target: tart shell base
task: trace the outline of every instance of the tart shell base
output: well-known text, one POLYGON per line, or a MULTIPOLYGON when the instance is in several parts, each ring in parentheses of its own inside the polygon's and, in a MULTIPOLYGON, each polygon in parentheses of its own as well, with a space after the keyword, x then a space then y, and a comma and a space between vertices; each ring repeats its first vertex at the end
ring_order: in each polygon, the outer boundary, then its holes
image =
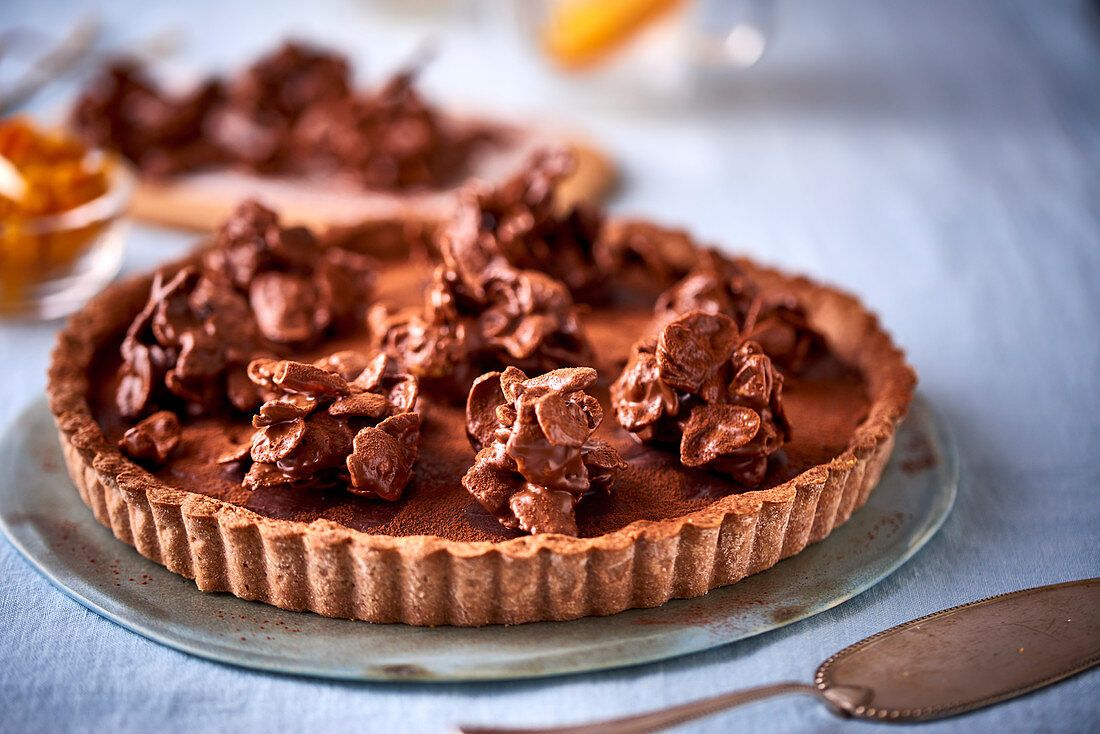
POLYGON ((88 369, 98 345, 141 307, 149 278, 126 281, 98 296, 61 331, 50 371, 49 397, 70 476, 98 521, 146 557, 196 582, 203 591, 223 591, 285 609, 385 623, 472 626, 572 619, 660 605, 671 599, 694 597, 766 569, 824 538, 863 504, 879 480, 893 446, 895 429, 910 405, 916 377, 875 318, 852 297, 827 287, 740 262, 762 280, 779 282, 805 303, 814 326, 824 333, 836 355, 863 371, 871 399, 870 412, 840 456, 772 488, 729 495, 690 515, 659 521, 639 521, 600 537, 528 536, 497 543, 451 541, 432 536, 396 537, 365 534, 322 519, 307 524, 269 518, 217 499, 168 487, 125 458, 105 438, 88 405, 88 369))

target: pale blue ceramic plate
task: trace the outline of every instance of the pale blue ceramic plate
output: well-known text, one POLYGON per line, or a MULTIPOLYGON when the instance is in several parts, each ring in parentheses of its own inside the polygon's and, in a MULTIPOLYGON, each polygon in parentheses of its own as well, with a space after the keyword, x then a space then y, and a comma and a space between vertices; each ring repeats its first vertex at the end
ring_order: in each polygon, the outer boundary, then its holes
POLYGON ((0 440, 0 526, 23 555, 64 593, 101 615, 152 640, 201 657, 256 669, 341 679, 446 681, 526 678, 614 668, 677 656, 756 635, 829 609, 879 582, 913 555, 934 534, 949 513, 956 493, 957 461, 949 437, 926 403, 919 399, 898 433, 896 448, 880 484, 864 507, 822 542, 764 572, 696 599, 675 601, 658 608, 566 622, 478 628, 420 628, 330 619, 307 613, 295 613, 221 593, 201 593, 191 582, 142 557, 96 522, 66 474, 52 419, 44 401, 34 402, 0 440))

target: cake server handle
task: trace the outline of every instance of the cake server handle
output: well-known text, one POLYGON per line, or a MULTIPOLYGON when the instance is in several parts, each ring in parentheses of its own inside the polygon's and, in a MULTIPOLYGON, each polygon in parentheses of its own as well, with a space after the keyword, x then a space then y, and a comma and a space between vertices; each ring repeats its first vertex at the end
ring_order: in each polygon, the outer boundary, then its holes
MULTIPOLYGON (((826 693, 811 685, 795 682, 783 682, 733 692, 660 710, 627 717, 584 724, 558 727, 538 728, 506 728, 486 726, 461 726, 456 730, 460 734, 642 734, 673 726, 716 713, 720 711, 772 697, 791 694, 809 695, 825 702, 836 713, 843 715, 843 702, 838 700, 844 692, 832 688, 826 693)), ((861 697, 866 691, 858 691, 854 697, 861 697)))

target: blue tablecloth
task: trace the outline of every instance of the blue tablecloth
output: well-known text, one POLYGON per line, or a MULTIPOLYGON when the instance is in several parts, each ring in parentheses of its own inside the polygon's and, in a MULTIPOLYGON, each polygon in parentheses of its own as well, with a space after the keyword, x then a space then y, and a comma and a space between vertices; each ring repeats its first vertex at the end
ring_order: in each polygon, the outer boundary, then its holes
MULTIPOLYGON (((907 349, 921 377, 921 389, 951 425, 961 452, 962 482, 957 507, 938 537, 891 578, 834 610, 757 638, 672 661, 619 671, 542 681, 472 685, 356 685, 267 675, 209 663, 151 643, 86 610, 53 588, 0 540, 0 729, 10 731, 442 731, 457 720, 539 724, 626 713, 780 679, 809 680, 817 664, 832 652, 870 633, 943 607, 1016 588, 1100 575, 1100 51, 1096 5, 1069 2, 1031 3, 956 2, 880 3, 778 3, 774 40, 762 64, 710 93, 704 103, 654 112, 568 104, 501 25, 491 20, 435 26, 444 42, 423 83, 438 98, 536 117, 552 116, 589 133, 622 161, 626 184, 612 208, 686 224, 702 236, 768 261, 825 278, 861 295, 907 349)), ((103 2, 98 10, 112 44, 127 46, 168 28, 184 31, 180 58, 197 68, 238 64, 286 33, 324 38, 351 51, 372 79, 404 57, 425 34, 425 21, 403 12, 378 14, 379 3, 326 0, 311 3, 103 2)), ((970 716, 924 726, 921 731, 1096 731, 1100 725, 1100 672, 1092 671, 1033 695, 970 716)), ((41 392, 56 324, 0 324, 0 423, 41 392)), ((701 721, 694 731, 724 732, 735 726, 770 732, 869 730, 878 725, 839 721, 810 701, 787 698, 701 721)), ((7 0, 0 26, 28 25, 55 31, 85 10, 62 2, 7 0)), ((185 234, 135 227, 125 269, 145 268, 189 245, 185 234)), ((72 84, 53 89, 36 101, 32 111, 47 116, 70 99, 72 84)))

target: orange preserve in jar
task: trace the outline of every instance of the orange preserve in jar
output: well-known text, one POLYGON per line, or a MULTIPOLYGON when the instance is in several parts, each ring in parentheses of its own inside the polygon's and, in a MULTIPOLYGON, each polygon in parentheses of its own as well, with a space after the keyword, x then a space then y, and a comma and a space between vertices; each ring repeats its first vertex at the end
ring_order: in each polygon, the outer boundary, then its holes
POLYGON ((64 273, 96 239, 103 224, 94 221, 68 226, 52 220, 104 196, 109 189, 111 160, 63 133, 41 130, 26 118, 16 117, 0 121, 0 309, 22 299, 28 290, 38 282, 64 273))
POLYGON ((684 5, 684 0, 556 0, 549 5, 543 41, 549 56, 562 67, 569 70, 579 70, 599 63, 652 24, 684 5))

